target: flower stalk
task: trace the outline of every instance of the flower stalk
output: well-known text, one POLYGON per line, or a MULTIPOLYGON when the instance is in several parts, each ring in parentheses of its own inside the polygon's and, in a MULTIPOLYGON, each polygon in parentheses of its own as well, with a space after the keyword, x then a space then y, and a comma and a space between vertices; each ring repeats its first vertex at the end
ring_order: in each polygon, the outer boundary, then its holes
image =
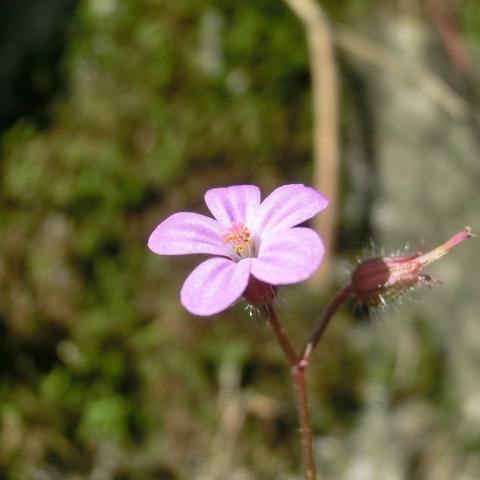
POLYGON ((276 314, 272 303, 265 305, 266 315, 267 320, 291 368, 293 380, 298 420, 300 428, 302 452, 306 480, 317 480, 315 462, 313 452, 313 441, 308 408, 307 395, 307 389, 305 379, 305 374, 313 350, 318 343, 324 332, 330 320, 336 311, 353 293, 353 289, 349 285, 340 290, 334 297, 326 308, 319 321, 310 334, 300 355, 296 353, 283 327, 276 314))

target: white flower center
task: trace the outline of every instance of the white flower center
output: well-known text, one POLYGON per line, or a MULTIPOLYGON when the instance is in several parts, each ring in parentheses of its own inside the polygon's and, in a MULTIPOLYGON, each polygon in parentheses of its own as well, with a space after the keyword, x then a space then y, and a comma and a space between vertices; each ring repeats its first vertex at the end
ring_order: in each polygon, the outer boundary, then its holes
POLYGON ((255 257, 255 244, 247 227, 241 223, 233 223, 230 228, 226 229, 221 241, 225 244, 230 244, 233 249, 232 259, 239 260, 242 258, 255 257))

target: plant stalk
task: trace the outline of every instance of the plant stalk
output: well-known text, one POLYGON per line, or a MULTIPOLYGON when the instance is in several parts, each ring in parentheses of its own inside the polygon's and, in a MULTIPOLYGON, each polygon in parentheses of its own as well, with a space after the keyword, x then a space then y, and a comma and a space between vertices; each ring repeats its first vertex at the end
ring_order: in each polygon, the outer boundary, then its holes
POLYGON ((333 315, 339 307, 353 292, 350 285, 341 289, 333 298, 326 308, 319 321, 310 334, 300 356, 296 353, 271 303, 265 305, 267 320, 291 368, 294 384, 294 388, 298 419, 300 428, 303 459, 306 480, 319 480, 316 476, 315 460, 314 459, 312 441, 312 434, 308 409, 307 396, 307 390, 305 380, 305 371, 309 364, 310 357, 314 348, 316 347, 328 324, 333 315))

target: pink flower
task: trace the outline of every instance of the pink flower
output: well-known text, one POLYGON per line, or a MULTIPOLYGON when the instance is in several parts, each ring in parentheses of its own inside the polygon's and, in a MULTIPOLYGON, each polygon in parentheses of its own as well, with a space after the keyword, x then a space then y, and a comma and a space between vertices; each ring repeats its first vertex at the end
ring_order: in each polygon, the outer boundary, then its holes
POLYGON ((320 264, 324 253, 322 241, 312 229, 295 226, 311 218, 327 206, 328 202, 318 191, 300 184, 280 186, 260 203, 260 190, 254 185, 245 185, 211 189, 205 193, 205 202, 214 218, 190 212, 181 212, 172 215, 157 226, 149 238, 148 247, 154 252, 161 255, 206 254, 215 255, 194 269, 184 282, 180 295, 183 306, 191 313, 203 316, 212 315, 223 311, 243 295, 253 304, 265 303, 273 299, 278 285, 297 283, 310 277, 320 264))
POLYGON ((431 251, 424 254, 420 251, 408 255, 374 258, 361 263, 353 273, 351 283, 352 288, 360 302, 367 306, 385 305, 390 301, 396 300, 409 289, 418 285, 425 285, 430 287, 435 284, 441 282, 426 274, 421 273, 424 268, 445 255, 451 249, 469 238, 475 237, 468 226, 463 231, 459 232, 443 244, 431 251))

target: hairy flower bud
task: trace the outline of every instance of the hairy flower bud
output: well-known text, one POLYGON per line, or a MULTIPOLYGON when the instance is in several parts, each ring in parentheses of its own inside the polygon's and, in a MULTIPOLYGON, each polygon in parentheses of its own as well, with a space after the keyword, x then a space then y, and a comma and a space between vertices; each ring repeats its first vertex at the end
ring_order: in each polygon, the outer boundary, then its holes
POLYGON ((474 236, 468 226, 463 231, 459 232, 446 242, 430 252, 424 254, 420 251, 407 255, 375 258, 362 262, 352 274, 351 285, 354 292, 362 304, 370 306, 384 305, 398 298, 409 289, 417 285, 425 285, 430 287, 434 284, 442 282, 420 272, 429 264, 445 255, 452 248, 465 240, 474 236))

